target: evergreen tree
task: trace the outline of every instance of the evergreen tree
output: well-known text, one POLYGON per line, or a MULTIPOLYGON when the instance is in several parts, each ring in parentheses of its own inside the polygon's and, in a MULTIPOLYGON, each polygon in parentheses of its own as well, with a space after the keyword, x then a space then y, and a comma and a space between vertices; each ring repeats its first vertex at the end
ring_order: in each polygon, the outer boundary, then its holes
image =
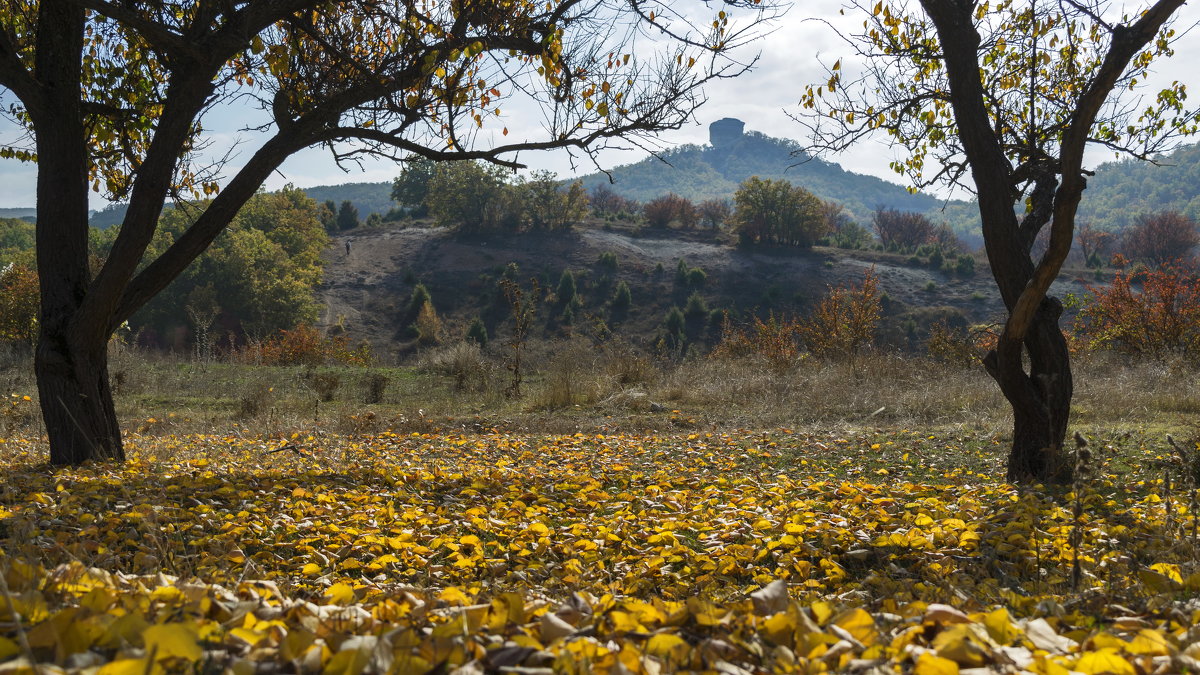
POLYGON ((343 231, 353 229, 359 226, 359 222, 357 209, 351 201, 347 200, 342 202, 337 215, 337 229, 343 231))
POLYGON ((562 307, 568 307, 577 303, 577 286, 575 278, 570 269, 564 271, 560 278, 556 293, 559 305, 562 307))
POLYGON ((486 347, 489 337, 486 326, 480 317, 476 317, 472 322, 469 327, 465 337, 468 342, 472 342, 476 344, 481 348, 486 347))
POLYGON ((629 310, 632 301, 631 292, 628 285, 625 281, 621 281, 616 288, 612 303, 612 307, 614 311, 624 312, 629 310))

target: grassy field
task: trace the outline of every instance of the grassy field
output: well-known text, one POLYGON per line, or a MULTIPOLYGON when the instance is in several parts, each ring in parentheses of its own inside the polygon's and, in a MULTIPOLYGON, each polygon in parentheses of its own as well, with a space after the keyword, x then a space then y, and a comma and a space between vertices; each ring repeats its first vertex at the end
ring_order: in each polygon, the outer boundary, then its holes
POLYGON ((912 358, 870 355, 852 364, 801 363, 780 373, 753 362, 630 363, 628 356, 547 358, 519 401, 501 396, 507 373, 485 359, 444 353, 415 368, 378 370, 267 368, 157 360, 123 352, 114 357, 130 462, 49 471, 26 377, 18 368, 2 371, 10 393, 0 454, 0 672, 501 672, 917 672, 1155 673, 1200 670, 1200 553, 1196 514, 1195 376, 1188 365, 1091 357, 1079 364, 1076 424, 1091 440, 1075 486, 1017 488, 1002 482, 1007 418, 984 374, 912 358), (465 378, 453 359, 471 361, 465 378))

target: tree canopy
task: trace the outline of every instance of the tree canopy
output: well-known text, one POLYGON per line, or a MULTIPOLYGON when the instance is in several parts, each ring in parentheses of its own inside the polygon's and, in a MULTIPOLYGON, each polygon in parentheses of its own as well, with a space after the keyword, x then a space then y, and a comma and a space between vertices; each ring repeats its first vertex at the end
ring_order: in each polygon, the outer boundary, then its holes
POLYGON ((784 180, 761 179, 755 176, 744 182, 734 196, 735 209, 733 217, 740 239, 746 243, 770 243, 810 247, 827 232, 827 227, 821 201, 811 193, 784 180))
MULTIPOLYGON (((223 331, 232 332, 239 339, 246 336, 260 337, 316 320, 319 311, 314 292, 322 277, 321 252, 329 242, 320 220, 320 205, 290 185, 279 192, 258 194, 251 198, 209 250, 130 320, 132 330, 149 329, 161 337, 176 327, 188 326, 194 321, 188 312, 211 311, 213 320, 223 331)), ((165 212, 150 250, 164 251, 205 206, 205 202, 181 205, 165 212)), ((105 230, 96 244, 101 258, 110 250, 117 233, 105 230)))

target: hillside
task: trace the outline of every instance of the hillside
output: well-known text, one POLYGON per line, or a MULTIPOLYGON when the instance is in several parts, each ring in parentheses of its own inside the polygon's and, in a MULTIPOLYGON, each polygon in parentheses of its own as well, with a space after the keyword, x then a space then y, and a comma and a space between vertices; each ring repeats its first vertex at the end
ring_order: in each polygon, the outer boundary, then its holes
MULTIPOLYGON (((883 207, 922 212, 939 219, 945 200, 923 193, 909 193, 905 187, 875 177, 847 171, 837 164, 807 155, 799 144, 753 131, 743 131, 741 121, 728 118, 710 125, 710 146, 689 145, 676 148, 662 155, 612 169, 612 190, 623 196, 642 201, 670 192, 695 200, 731 197, 741 183, 752 176, 787 180, 812 192, 821 198, 841 203, 855 220, 865 223, 876 208, 883 207)), ((609 184, 609 177, 598 172, 581 178, 587 188, 609 184)))
MULTIPOLYGON (((851 217, 866 225, 877 206, 922 212, 937 221, 947 222, 973 245, 977 244, 978 218, 973 202, 943 200, 924 193, 910 194, 904 187, 873 177, 848 171, 833 162, 793 155, 803 149, 795 142, 750 131, 725 139, 718 134, 715 143, 707 146, 687 145, 635 163, 612 168, 613 184, 609 185, 607 175, 596 173, 580 178, 588 189, 604 184, 623 196, 643 201, 671 192, 696 200, 731 197, 741 182, 752 175, 792 181, 822 198, 842 203, 851 217)), ((1080 206, 1079 222, 1089 221, 1103 230, 1120 231, 1139 214, 1173 208, 1200 220, 1200 143, 1155 157, 1154 162, 1126 160, 1101 164, 1089 182, 1080 206)), ((371 213, 385 214, 396 205, 391 201, 391 182, 314 186, 303 190, 318 202, 351 200, 363 220, 371 213)), ((121 222, 125 205, 115 204, 92 214, 91 225, 102 228, 121 222)), ((33 218, 33 208, 0 209, 0 217, 33 218)))
MULTIPOLYGON (((507 311, 495 284, 510 262, 519 265, 519 281, 536 277, 544 288, 553 290, 564 270, 571 270, 576 278, 582 303, 573 328, 566 330, 554 321, 552 309, 541 308, 535 340, 555 340, 570 332, 587 333, 602 318, 618 335, 644 347, 651 346, 671 306, 684 307, 692 292, 699 292, 710 310, 730 310, 735 320, 746 321, 753 315, 791 316, 805 312, 827 292, 827 287, 860 281, 867 270, 874 269, 886 298, 884 340, 899 347, 918 347, 911 339, 923 340, 931 323, 939 319, 977 323, 991 321, 1002 308, 986 265, 980 264, 976 276, 965 279, 910 262, 906 255, 824 248, 809 250, 733 247, 727 238, 707 232, 657 231, 653 234, 591 225, 564 233, 505 235, 465 238, 434 227, 362 228, 338 235, 326 253, 325 279, 319 294, 326 309, 318 325, 325 330, 340 325, 355 342, 366 339, 387 362, 406 355, 403 316, 415 283, 425 284, 446 326, 449 341, 461 339, 470 321, 481 317, 493 338, 508 332, 507 311), (615 316, 610 305, 615 286, 623 281, 631 288, 632 302, 627 316, 615 316), (704 271, 706 279, 697 287, 684 287, 675 281, 679 260, 704 271), (615 272, 597 264, 602 252, 616 254, 615 272)), ((1054 292, 1084 292, 1083 280, 1066 275, 1054 292)), ((717 333, 700 320, 693 333, 697 340, 708 343, 717 333)))
MULTIPOLYGON (((304 192, 311 198, 319 202, 333 201, 337 206, 347 199, 357 208, 360 219, 365 220, 370 213, 385 215, 396 205, 391 199, 392 184, 388 181, 378 183, 350 183, 338 185, 326 185, 304 188, 304 192)), ((398 166, 397 173, 401 170, 398 166)))
POLYGON ((1156 156, 1152 162, 1129 159, 1101 164, 1090 178, 1079 209, 1079 222, 1091 221, 1098 228, 1109 231, 1118 231, 1129 225, 1139 214, 1170 209, 1180 211, 1195 219, 1200 219, 1200 144, 1181 147, 1173 152, 1156 156))
POLYGON ((11 218, 20 219, 33 220, 36 215, 36 210, 32 208, 0 208, 0 218, 13 219, 11 218))

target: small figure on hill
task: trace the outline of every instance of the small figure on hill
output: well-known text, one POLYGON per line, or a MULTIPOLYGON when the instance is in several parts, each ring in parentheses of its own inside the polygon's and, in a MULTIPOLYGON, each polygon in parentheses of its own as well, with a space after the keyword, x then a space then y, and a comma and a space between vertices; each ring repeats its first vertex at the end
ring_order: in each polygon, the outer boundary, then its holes
POLYGON ((345 242, 345 252, 347 257, 350 255, 351 251, 351 242, 348 238, 345 242))

